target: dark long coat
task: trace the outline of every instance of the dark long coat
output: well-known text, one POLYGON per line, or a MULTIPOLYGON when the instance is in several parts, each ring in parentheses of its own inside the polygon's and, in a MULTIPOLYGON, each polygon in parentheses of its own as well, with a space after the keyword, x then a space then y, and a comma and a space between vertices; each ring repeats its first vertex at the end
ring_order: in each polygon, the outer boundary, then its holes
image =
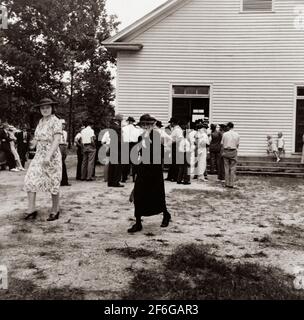
MULTIPOLYGON (((162 165, 160 160, 157 164, 153 163, 153 149, 155 153, 153 146, 157 145, 157 148, 161 146, 161 138, 158 132, 153 130, 150 134, 150 138, 144 138, 142 135, 139 140, 144 146, 150 146, 150 164, 144 163, 141 162, 137 167, 137 174, 134 189, 134 195, 135 215, 136 217, 145 216, 151 216, 159 214, 167 211, 166 205, 165 194, 165 190, 164 183, 162 165)), ((159 158, 161 161, 161 156, 159 158)))

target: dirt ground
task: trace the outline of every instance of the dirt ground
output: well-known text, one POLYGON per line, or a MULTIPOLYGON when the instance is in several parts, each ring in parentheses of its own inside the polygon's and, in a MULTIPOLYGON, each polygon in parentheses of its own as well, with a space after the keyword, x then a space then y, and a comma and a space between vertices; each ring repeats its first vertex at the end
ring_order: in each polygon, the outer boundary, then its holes
POLYGON ((133 184, 129 181, 123 189, 108 188, 103 179, 103 166, 97 167, 97 180, 93 182, 80 182, 75 180, 75 156, 69 156, 68 164, 71 187, 63 187, 61 193, 61 218, 53 222, 46 222, 51 199, 45 194, 37 194, 39 216, 36 221, 26 221, 22 219, 26 206, 26 195, 22 190, 24 174, 0 171, 0 264, 7 266, 9 274, 10 298, 36 298, 28 292, 48 292, 47 297, 62 298, 66 293, 70 299, 72 294, 81 299, 120 299, 127 290, 136 270, 143 269, 157 269, 161 262, 159 258, 168 256, 181 244, 202 244, 210 246, 214 256, 234 262, 251 262, 266 266, 278 267, 288 274, 293 275, 296 267, 304 267, 304 179, 256 177, 239 177, 236 190, 225 189, 214 177, 209 177, 209 182, 193 182, 189 187, 166 181, 167 204, 173 220, 168 229, 160 228, 161 216, 144 218, 142 232, 132 235, 126 232, 133 222, 133 206, 128 201, 133 184), (138 254, 138 249, 142 249, 142 254, 138 254))

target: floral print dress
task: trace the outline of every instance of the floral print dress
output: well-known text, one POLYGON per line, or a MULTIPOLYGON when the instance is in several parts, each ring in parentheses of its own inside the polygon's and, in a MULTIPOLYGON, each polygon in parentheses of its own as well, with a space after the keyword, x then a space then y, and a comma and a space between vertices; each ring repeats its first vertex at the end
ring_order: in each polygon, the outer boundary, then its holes
POLYGON ((55 134, 62 134, 62 125, 59 119, 54 114, 46 121, 41 119, 35 131, 35 139, 37 142, 36 153, 34 158, 31 162, 24 181, 24 188, 26 192, 36 192, 40 191, 44 192, 48 192, 55 195, 58 194, 62 177, 62 160, 59 146, 53 155, 48 166, 44 166, 43 162, 52 144, 55 134))

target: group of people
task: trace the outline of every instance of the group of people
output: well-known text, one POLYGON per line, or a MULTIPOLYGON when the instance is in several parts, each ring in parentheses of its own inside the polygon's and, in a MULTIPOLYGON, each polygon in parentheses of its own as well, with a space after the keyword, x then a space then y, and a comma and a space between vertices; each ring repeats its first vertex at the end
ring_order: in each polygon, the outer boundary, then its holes
POLYGON ((20 129, 14 127, 6 122, 2 123, 0 119, 0 164, 1 170, 5 170, 7 166, 11 172, 15 172, 24 171, 25 164, 27 160, 27 156, 29 148, 30 138, 30 133, 26 125, 22 125, 20 129))
MULTIPOLYGON (((121 187, 131 173, 134 183, 134 187, 129 200, 134 203, 136 223, 128 229, 129 234, 142 230, 142 217, 163 214, 161 227, 167 227, 172 219, 167 207, 166 202, 163 171, 164 167, 168 166, 168 174, 166 180, 186 185, 191 183, 191 179, 206 181, 207 169, 207 154, 210 153, 210 173, 218 173, 218 180, 225 180, 225 187, 234 188, 238 150, 240 142, 239 134, 234 130, 234 125, 231 121, 225 125, 209 125, 208 120, 204 119, 197 121, 190 128, 190 123, 180 122, 176 118, 171 118, 167 127, 148 114, 143 114, 137 124, 134 118, 129 117, 123 126, 123 116, 117 115, 113 117, 110 128, 101 131, 97 139, 90 123, 85 124, 75 138, 78 151, 77 177, 81 180, 92 181, 95 169, 96 157, 101 161, 106 161, 105 176, 109 187, 121 187), (96 150, 96 139, 102 145, 100 150, 96 150)), ((59 203, 59 190, 66 173, 65 162, 67 150, 67 134, 65 130, 65 122, 55 116, 55 102, 50 99, 42 99, 37 106, 41 112, 42 116, 36 128, 34 138, 31 143, 36 149, 36 153, 28 168, 24 182, 24 188, 28 196, 28 207, 25 213, 25 220, 35 219, 38 213, 36 207, 36 192, 41 191, 50 193, 52 197, 52 208, 47 221, 57 220, 60 214, 59 203)), ((5 123, 1 129, 1 148, 15 154, 11 149, 8 129, 5 123)), ((283 135, 279 134, 279 140, 283 135)))
MULTIPOLYGON (((190 185, 192 179, 197 179, 200 181, 208 181, 207 168, 207 159, 209 154, 210 162, 210 174, 218 174, 218 180, 226 182, 225 186, 231 189, 234 185, 236 166, 237 150, 239 146, 239 136, 233 129, 233 123, 217 125, 211 124, 210 127, 208 119, 199 120, 192 124, 181 121, 175 118, 171 118, 169 122, 168 126, 164 127, 161 121, 154 120, 153 127, 154 132, 158 132, 161 138, 161 143, 157 150, 153 150, 159 153, 162 167, 168 169, 168 174, 166 180, 180 184, 190 185)), ((108 183, 108 187, 124 187, 122 183, 126 182, 130 174, 135 182, 138 161, 139 145, 140 139, 143 132, 139 121, 138 125, 133 117, 128 117, 125 125, 123 125, 122 116, 116 115, 113 119, 111 127, 107 130, 102 130, 99 135, 98 139, 107 149, 105 163, 105 179, 108 183)))

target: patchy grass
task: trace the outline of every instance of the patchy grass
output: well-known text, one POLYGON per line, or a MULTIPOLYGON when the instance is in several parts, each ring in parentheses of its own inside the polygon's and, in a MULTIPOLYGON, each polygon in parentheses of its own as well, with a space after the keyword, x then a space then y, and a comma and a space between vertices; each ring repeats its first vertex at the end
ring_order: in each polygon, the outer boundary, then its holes
POLYGON ((127 248, 106 248, 105 251, 108 252, 113 252, 122 256, 133 259, 142 258, 154 258, 156 259, 160 257, 162 255, 154 251, 148 250, 147 249, 126 247, 127 248))
MULTIPOLYGON (((0 300, 80 300, 84 299, 84 292, 81 290, 73 288, 57 288, 43 289, 35 285, 32 281, 13 278, 9 278, 9 290, 0 290, 0 300)), ((39 272, 37 278, 44 278, 44 275, 39 272)))
POLYGON ((162 267, 157 270, 147 270, 143 269, 136 271, 128 292, 124 293, 124 299, 159 299, 216 300, 231 299, 236 300, 249 299, 256 300, 273 299, 277 300, 304 299, 304 294, 293 289, 291 285, 292 277, 286 275, 278 269, 262 267, 258 265, 248 263, 236 264, 217 259, 213 257, 205 246, 193 245, 186 245, 178 248, 167 260, 162 267))

